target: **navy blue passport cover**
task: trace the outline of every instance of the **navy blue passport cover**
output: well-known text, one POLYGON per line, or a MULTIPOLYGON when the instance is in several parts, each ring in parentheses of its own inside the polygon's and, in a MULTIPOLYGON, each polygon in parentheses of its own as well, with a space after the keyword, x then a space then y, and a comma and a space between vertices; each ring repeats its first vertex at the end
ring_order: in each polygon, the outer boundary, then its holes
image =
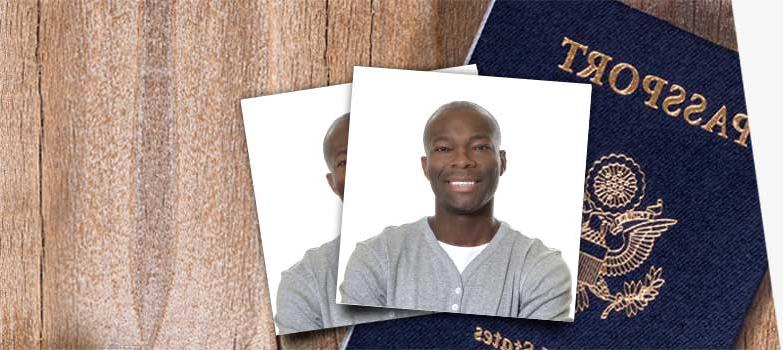
MULTIPOLYGON (((489 349, 598 348, 731 348, 767 265, 754 168, 737 53, 718 46, 653 17, 616 2, 567 2, 495 2, 469 62, 477 64, 481 75, 588 83, 593 84, 581 243, 576 316, 573 323, 445 314, 356 325, 347 348, 472 348, 489 349)), ((536 133, 536 118, 559 118, 555 115, 519 115, 529 120, 529 132, 536 133)))

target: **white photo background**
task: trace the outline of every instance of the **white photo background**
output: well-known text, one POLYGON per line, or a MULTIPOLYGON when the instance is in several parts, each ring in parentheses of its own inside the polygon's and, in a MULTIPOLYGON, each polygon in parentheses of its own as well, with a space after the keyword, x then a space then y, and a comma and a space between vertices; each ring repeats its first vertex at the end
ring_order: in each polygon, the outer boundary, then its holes
MULTIPOLYGON (((315 248, 336 238, 340 231, 340 219, 341 203, 329 186, 325 176, 329 172, 322 153, 323 138, 334 120, 350 111, 351 83, 333 86, 245 99, 241 103, 255 198, 272 310, 276 314, 276 296, 282 273, 300 260, 308 249, 315 248)), ((450 72, 466 74, 477 74, 476 65, 450 68, 450 72)))
MULTIPOLYGON (((506 150, 507 168, 499 183, 495 198, 495 216, 526 236, 540 239, 547 247, 560 250, 572 276, 572 294, 576 290, 580 230, 591 90, 590 84, 580 84, 396 70, 377 68, 354 67, 351 120, 341 233, 341 247, 339 261, 338 286, 342 283, 345 267, 356 244, 377 235, 387 226, 409 223, 434 214, 434 196, 421 168, 420 158, 424 153, 422 134, 426 121, 437 108, 448 102, 462 100, 477 103, 492 113, 499 123, 502 136, 501 149, 506 150)), ((572 296, 571 318, 574 311, 572 296)))

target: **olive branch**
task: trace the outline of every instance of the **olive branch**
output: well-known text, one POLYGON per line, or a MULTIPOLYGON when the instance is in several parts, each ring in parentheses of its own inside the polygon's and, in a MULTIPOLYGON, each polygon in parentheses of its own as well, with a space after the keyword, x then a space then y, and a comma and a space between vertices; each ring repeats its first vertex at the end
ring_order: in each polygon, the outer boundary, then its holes
POLYGON ((624 310, 628 317, 632 317, 645 308, 650 302, 656 298, 659 293, 658 290, 666 281, 661 277, 662 268, 655 268, 653 265, 650 270, 645 276, 644 281, 633 281, 624 283, 623 293, 617 293, 613 296, 607 295, 607 301, 612 301, 604 310, 601 315, 601 319, 606 319, 612 311, 620 312, 624 310))

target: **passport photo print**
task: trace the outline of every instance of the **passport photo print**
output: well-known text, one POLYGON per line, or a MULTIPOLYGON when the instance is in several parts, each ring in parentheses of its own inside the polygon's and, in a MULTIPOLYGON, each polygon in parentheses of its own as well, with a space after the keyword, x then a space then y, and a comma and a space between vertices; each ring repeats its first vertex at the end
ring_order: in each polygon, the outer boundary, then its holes
POLYGON ((463 76, 355 66, 348 156, 351 160, 346 175, 341 233, 337 301, 342 304, 565 321, 573 320, 591 90, 590 85, 489 77, 463 76))
MULTIPOLYGON (((337 305, 334 301, 339 239, 342 186, 347 159, 345 153, 348 138, 351 85, 344 84, 333 86, 245 99, 241 103, 267 278, 277 334, 285 334, 414 315, 410 312, 337 305)), ((475 74, 477 68, 473 65, 449 69, 454 73, 475 74)))

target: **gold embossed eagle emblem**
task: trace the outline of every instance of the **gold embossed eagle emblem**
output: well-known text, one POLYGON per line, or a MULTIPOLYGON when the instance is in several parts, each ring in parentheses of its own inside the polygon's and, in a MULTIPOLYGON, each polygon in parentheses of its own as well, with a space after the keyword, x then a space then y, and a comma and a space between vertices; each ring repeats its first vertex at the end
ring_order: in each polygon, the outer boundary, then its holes
POLYGON ((643 280, 624 281, 622 291, 612 292, 605 279, 623 276, 641 267, 651 254, 656 240, 678 221, 663 217, 663 201, 659 199, 642 210, 637 209, 644 199, 646 183, 645 175, 640 166, 631 158, 622 154, 609 154, 594 162, 587 175, 584 201, 577 289, 577 311, 582 311, 590 307, 590 294, 608 303, 601 315, 601 319, 606 319, 610 313, 624 311, 628 317, 635 316, 659 295, 659 290, 665 281, 662 277, 662 268, 651 266, 643 280))

